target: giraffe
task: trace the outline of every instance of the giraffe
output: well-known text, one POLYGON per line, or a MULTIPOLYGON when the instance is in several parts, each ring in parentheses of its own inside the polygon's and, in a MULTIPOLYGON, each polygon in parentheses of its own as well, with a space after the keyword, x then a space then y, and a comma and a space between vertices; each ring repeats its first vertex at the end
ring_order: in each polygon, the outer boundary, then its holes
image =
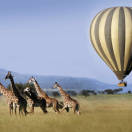
POLYGON ((46 106, 46 100, 43 98, 41 98, 38 96, 33 92, 32 93, 31 89, 28 87, 24 89, 24 93, 33 101, 31 108, 31 113, 34 113, 34 107, 40 107, 42 109, 43 113, 47 113, 46 106))
POLYGON ((58 100, 57 100, 54 98, 49 97, 46 92, 43 91, 40 87, 38 83, 34 77, 31 77, 28 81, 28 83, 33 83, 35 87, 36 91, 39 97, 40 96, 42 99, 43 97, 46 101, 47 107, 51 107, 52 106, 55 112, 60 113, 59 108, 62 108, 62 106, 63 105, 59 104, 58 100))
POLYGON ((79 116, 80 113, 79 108, 79 103, 77 102, 78 101, 70 97, 70 95, 64 91, 60 85, 56 82, 55 83, 53 87, 54 88, 58 88, 58 89, 60 93, 63 98, 64 103, 64 107, 63 107, 61 112, 65 110, 64 109, 68 108, 72 108, 75 115, 76 112, 79 116))
POLYGON ((16 110, 18 102, 18 99, 17 98, 12 91, 6 88, 0 83, 0 93, 3 94, 6 98, 7 96, 7 101, 9 109, 9 112, 11 116, 13 113, 13 109, 14 107, 15 116, 16 114, 16 110))
POLYGON ((18 104, 19 108, 19 115, 23 114, 23 111, 26 117, 27 114, 28 113, 26 109, 27 109, 27 103, 26 99, 23 98, 20 94, 15 85, 13 77, 11 74, 11 72, 8 72, 5 78, 5 80, 8 79, 10 80, 12 86, 12 90, 14 94, 17 98, 18 100, 18 102, 19 106, 18 104))

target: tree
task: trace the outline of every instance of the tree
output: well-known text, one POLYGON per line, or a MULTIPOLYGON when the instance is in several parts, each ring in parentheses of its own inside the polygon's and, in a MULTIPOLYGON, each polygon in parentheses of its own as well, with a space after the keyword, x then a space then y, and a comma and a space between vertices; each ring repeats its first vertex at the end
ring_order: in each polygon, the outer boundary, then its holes
MULTIPOLYGON (((16 88, 17 88, 20 93, 21 94, 25 96, 24 91, 24 90, 26 87, 30 87, 32 91, 36 93, 36 91, 34 87, 34 85, 25 83, 26 84, 19 83, 15 83, 16 88)), ((12 86, 10 84, 6 87, 10 90, 12 90, 12 86)))
POLYGON ((117 88, 119 89, 115 89, 111 90, 113 89, 108 89, 104 90, 104 93, 109 94, 116 94, 124 89, 120 88, 117 88))

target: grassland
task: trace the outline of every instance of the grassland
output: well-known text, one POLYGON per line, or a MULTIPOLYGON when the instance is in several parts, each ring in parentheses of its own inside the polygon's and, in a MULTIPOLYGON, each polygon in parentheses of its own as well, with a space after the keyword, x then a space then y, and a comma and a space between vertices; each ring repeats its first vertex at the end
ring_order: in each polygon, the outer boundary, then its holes
POLYGON ((6 104, 5 98, 1 97, 0 98, 0 132, 132 132, 132 95, 96 95, 98 96, 81 97, 77 97, 78 101, 80 102, 81 108, 81 115, 79 116, 75 115, 74 116, 72 110, 69 114, 65 112, 60 114, 59 115, 54 113, 52 109, 48 109, 49 113, 45 115, 43 114, 39 108, 34 109, 36 110, 34 115, 28 115, 27 117, 11 116, 10 116, 8 112, 8 108, 6 104))

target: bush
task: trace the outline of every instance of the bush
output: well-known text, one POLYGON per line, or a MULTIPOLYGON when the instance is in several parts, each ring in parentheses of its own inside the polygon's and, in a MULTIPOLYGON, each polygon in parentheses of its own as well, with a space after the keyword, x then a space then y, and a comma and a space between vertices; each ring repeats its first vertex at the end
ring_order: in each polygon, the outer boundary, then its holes
POLYGON ((59 92, 55 91, 53 93, 52 91, 52 95, 55 97, 60 96, 59 92))
POLYGON ((117 88, 119 89, 115 89, 113 90, 114 94, 116 94, 124 89, 122 88, 117 88))
POLYGON ((80 95, 86 96, 93 95, 97 95, 97 93, 93 90, 82 90, 81 92, 80 90, 80 95))
POLYGON ((128 91, 128 94, 131 94, 131 91, 128 91))
POLYGON ((75 91, 71 90, 66 92, 68 93, 68 94, 72 96, 76 96, 77 94, 75 91))
POLYGON ((89 96, 89 94, 88 90, 82 90, 80 93, 80 95, 87 96, 89 96))
POLYGON ((113 89, 108 89, 104 90, 104 93, 109 94, 116 94, 124 89, 121 88, 116 89, 112 90, 113 89))
POLYGON ((114 91, 111 89, 107 89, 103 91, 105 92, 103 93, 110 94, 114 94, 114 91))

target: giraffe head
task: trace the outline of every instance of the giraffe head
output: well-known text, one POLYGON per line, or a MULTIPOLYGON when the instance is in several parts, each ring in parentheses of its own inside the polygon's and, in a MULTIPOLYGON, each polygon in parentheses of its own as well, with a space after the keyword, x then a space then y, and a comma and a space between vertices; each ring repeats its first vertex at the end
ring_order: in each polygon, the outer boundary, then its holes
POLYGON ((8 79, 12 78, 13 77, 10 71, 8 71, 7 76, 6 74, 5 80, 8 79))
POLYGON ((32 76, 28 81, 28 83, 31 83, 36 82, 35 78, 32 76))
POLYGON ((32 90, 28 87, 27 86, 24 90, 24 93, 29 93, 27 94, 31 95, 30 91, 32 90))
POLYGON ((56 81, 55 84, 54 83, 53 88, 55 88, 60 87, 60 86, 56 81))

